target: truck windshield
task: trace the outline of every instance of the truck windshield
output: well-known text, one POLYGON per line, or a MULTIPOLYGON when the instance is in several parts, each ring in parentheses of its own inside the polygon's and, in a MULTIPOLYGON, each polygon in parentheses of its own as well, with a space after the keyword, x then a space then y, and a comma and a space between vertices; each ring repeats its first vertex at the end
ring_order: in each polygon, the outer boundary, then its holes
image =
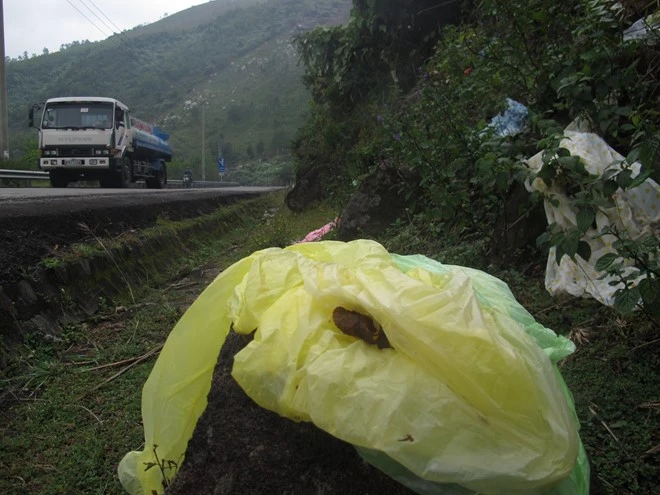
POLYGON ((102 102, 57 102, 47 104, 44 111, 42 124, 42 128, 59 129, 81 129, 85 128, 110 129, 113 127, 113 104, 102 102))

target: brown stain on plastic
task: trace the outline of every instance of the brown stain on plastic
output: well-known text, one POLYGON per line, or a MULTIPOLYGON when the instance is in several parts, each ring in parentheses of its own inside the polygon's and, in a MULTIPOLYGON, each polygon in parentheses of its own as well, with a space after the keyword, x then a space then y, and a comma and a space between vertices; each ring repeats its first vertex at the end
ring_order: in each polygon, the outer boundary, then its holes
POLYGON ((333 320, 335 324, 343 333, 360 339, 371 345, 375 345, 380 349, 391 348, 389 341, 383 331, 381 326, 377 323, 369 316, 341 307, 336 307, 333 312, 333 320))

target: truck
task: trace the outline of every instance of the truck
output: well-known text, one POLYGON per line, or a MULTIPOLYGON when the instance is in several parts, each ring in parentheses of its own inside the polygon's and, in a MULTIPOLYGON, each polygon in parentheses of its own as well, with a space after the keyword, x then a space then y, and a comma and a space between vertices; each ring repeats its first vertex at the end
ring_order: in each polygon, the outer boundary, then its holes
POLYGON ((172 160, 172 150, 168 142, 169 136, 156 126, 134 117, 128 107, 116 99, 107 97, 58 97, 49 99, 44 104, 40 122, 35 126, 35 113, 40 107, 32 107, 29 112, 29 127, 38 127, 40 156, 37 163, 41 170, 48 171, 51 185, 57 188, 63 188, 76 181, 99 181, 101 188, 127 188, 131 183, 144 179, 147 188, 161 189, 167 184, 167 172, 166 163, 172 160))

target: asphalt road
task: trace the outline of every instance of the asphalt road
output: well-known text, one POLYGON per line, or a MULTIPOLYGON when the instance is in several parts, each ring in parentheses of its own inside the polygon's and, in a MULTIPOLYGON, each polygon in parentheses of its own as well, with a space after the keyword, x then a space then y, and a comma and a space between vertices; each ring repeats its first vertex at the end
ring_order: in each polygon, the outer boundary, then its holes
POLYGON ((161 190, 141 189, 58 188, 44 188, 0 188, 0 218, 7 218, 40 215, 48 216, 83 211, 121 207, 157 205, 166 203, 186 201, 195 201, 223 197, 248 197, 281 189, 276 187, 253 187, 166 189, 161 190))

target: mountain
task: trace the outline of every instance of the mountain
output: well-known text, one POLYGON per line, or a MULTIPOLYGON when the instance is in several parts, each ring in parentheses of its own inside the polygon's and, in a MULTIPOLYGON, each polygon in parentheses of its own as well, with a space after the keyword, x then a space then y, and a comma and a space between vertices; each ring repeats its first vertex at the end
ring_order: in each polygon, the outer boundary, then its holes
POLYGON ((26 60, 10 60, 7 64, 7 77, 11 157, 20 158, 35 138, 36 132, 26 127, 29 106, 55 96, 100 95, 114 97, 128 105, 138 117, 161 125, 170 134, 177 164, 195 164, 201 161, 202 119, 204 123, 206 159, 211 169, 219 148, 231 162, 246 161, 253 157, 274 155, 287 148, 308 109, 308 96, 301 80, 302 69, 298 65, 298 56, 291 43, 293 35, 320 25, 331 25, 346 22, 351 6, 351 0, 214 0, 166 17, 152 24, 139 26, 98 42, 73 42, 57 52, 33 57, 26 60))

